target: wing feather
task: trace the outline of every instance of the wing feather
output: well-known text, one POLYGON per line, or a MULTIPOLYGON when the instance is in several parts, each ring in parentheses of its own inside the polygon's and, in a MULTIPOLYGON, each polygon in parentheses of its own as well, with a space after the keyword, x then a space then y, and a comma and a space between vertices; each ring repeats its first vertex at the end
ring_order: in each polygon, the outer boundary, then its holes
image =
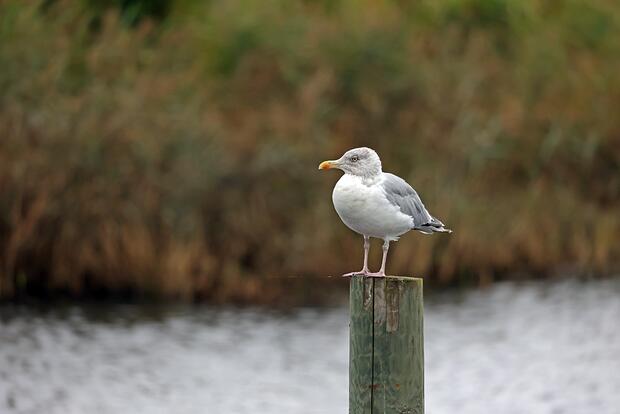
POLYGON ((393 204, 399 207, 400 211, 412 217, 414 222, 414 228, 423 232, 428 233, 436 231, 449 231, 443 228, 444 224, 429 213, 416 191, 403 179, 391 173, 383 173, 383 180, 382 185, 387 199, 393 204))

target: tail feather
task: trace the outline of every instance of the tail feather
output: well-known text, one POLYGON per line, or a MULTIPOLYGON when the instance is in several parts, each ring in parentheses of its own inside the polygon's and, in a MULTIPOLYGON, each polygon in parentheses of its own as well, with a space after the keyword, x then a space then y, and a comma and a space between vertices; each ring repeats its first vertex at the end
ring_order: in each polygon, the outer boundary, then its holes
POLYGON ((437 232, 452 233, 452 229, 445 228, 444 224, 439 220, 431 216, 431 221, 420 226, 413 227, 414 229, 419 231, 425 234, 431 234, 437 232))
POLYGON ((421 226, 420 226, 414 228, 414 231, 415 230, 419 231, 424 234, 431 234, 436 232, 447 233, 452 233, 452 230, 444 227, 421 226))

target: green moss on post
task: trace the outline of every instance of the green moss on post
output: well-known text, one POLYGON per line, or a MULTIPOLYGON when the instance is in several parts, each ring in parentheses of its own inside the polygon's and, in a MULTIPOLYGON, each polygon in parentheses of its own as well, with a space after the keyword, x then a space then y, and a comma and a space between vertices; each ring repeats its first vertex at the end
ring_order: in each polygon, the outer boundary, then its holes
POLYGON ((350 286, 350 382, 349 414, 424 414, 424 366, 423 343, 423 279, 390 276, 382 279, 353 277, 350 286))

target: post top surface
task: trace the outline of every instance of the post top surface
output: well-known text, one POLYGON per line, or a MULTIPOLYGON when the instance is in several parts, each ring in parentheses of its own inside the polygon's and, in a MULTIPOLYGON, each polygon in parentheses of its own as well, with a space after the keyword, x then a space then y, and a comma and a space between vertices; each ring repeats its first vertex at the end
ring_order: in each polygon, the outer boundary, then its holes
MULTIPOLYGON (((414 277, 410 276, 390 275, 387 275, 382 279, 391 280, 399 280, 409 282, 423 282, 423 278, 414 277)), ((356 275, 353 277, 360 277, 365 278, 365 276, 361 275, 356 275)), ((383 278, 376 278, 374 279, 380 280, 383 278)), ((373 278, 368 278, 371 279, 373 278)))

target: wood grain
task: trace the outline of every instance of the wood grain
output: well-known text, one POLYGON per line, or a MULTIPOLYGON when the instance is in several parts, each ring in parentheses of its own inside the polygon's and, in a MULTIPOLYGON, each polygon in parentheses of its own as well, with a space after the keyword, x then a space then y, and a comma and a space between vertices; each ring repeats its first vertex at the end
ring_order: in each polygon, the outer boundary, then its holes
POLYGON ((372 414, 372 392, 371 388, 372 382, 373 358, 373 311, 374 303, 373 280, 359 277, 352 277, 350 284, 350 365, 349 388, 349 414, 372 414))
POLYGON ((423 279, 390 276, 382 279, 367 279, 360 277, 354 277, 351 282, 351 335, 350 358, 350 414, 424 414, 424 361, 423 338, 423 279))

